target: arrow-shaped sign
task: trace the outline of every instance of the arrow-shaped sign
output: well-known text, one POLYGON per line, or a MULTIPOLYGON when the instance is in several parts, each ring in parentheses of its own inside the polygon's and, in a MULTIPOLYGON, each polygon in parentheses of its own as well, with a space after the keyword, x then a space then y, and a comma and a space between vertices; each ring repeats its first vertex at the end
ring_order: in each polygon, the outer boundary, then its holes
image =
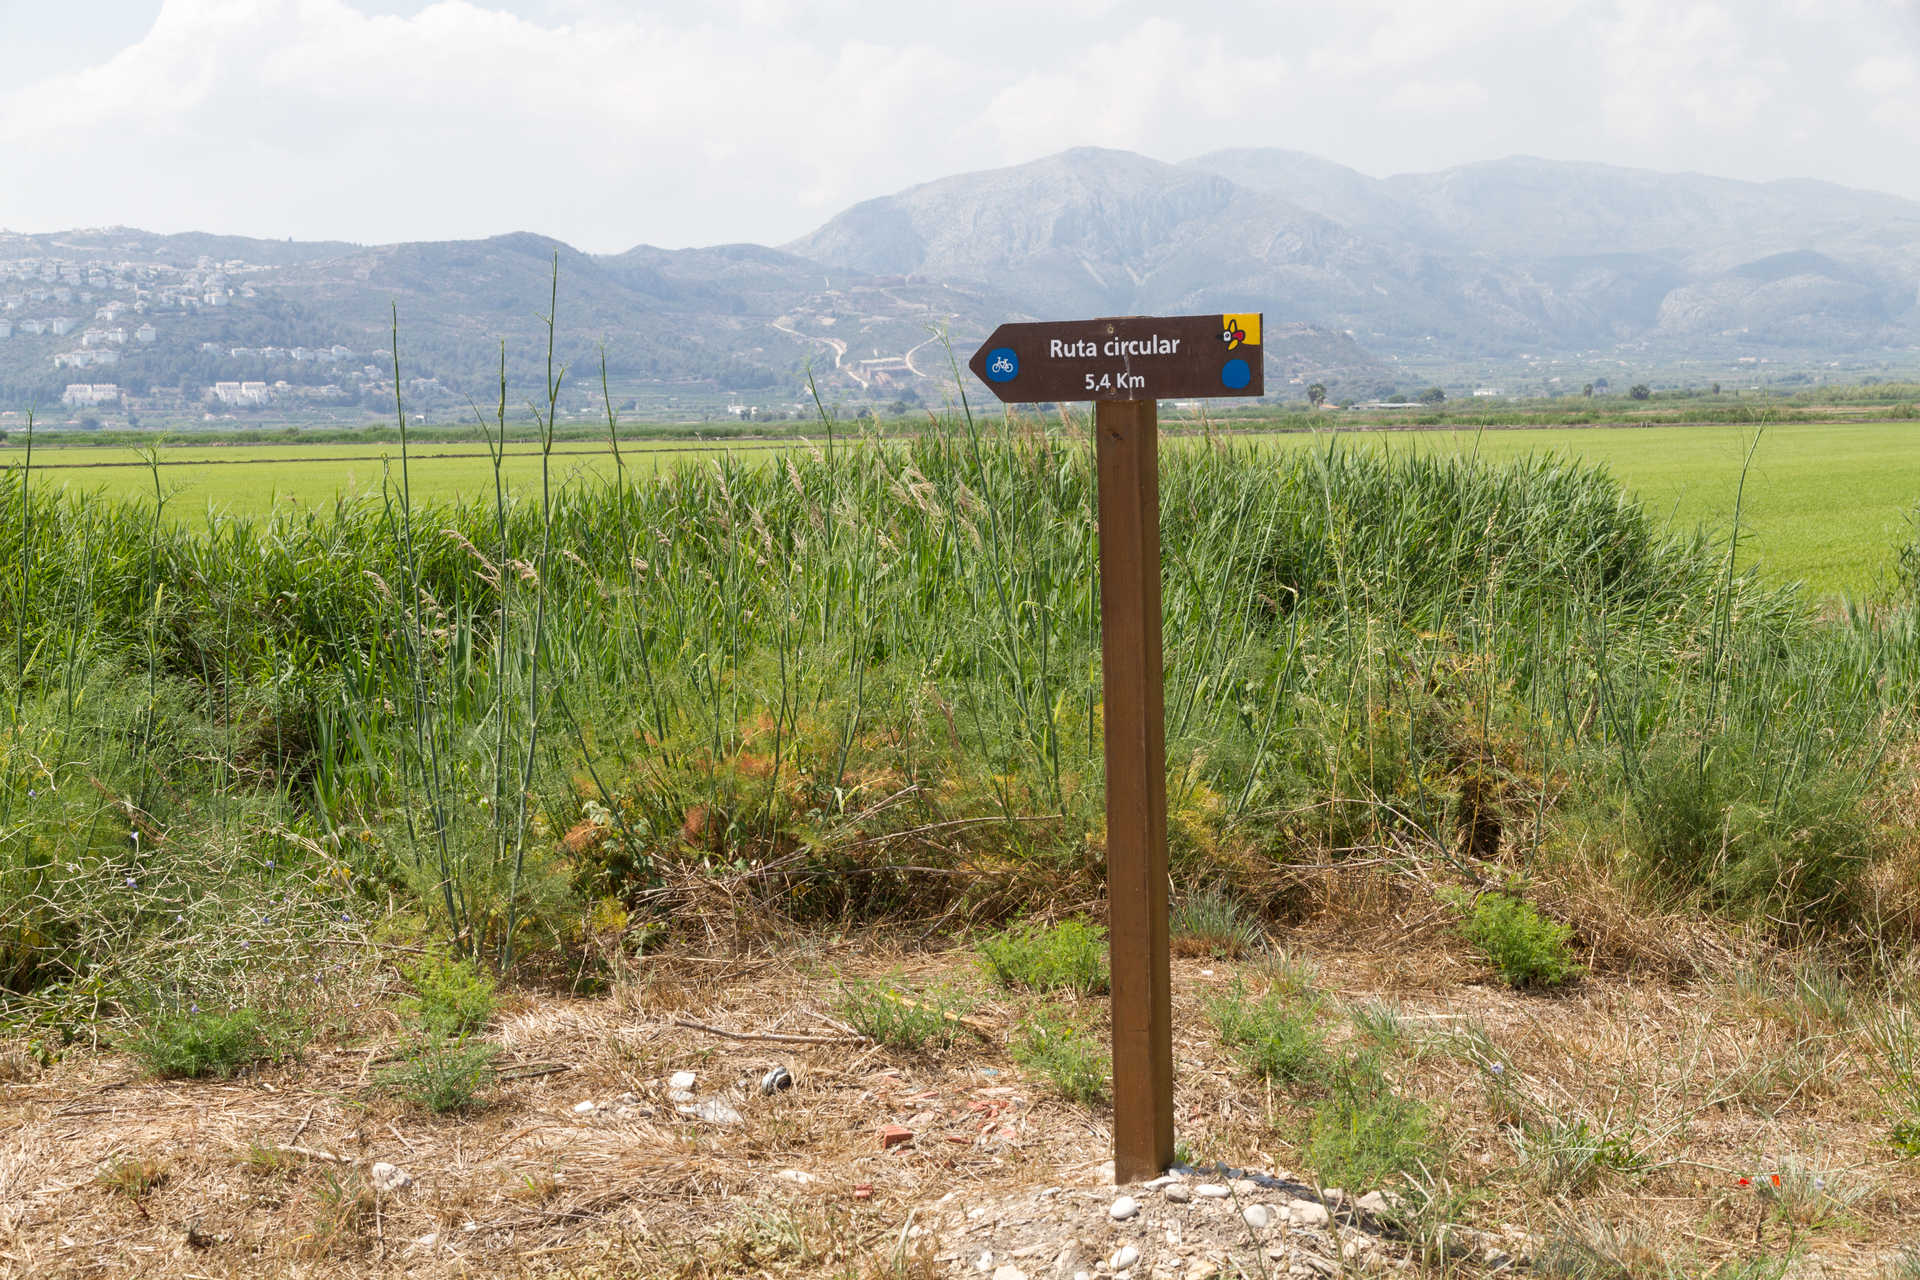
POLYGON ((1166 317, 1123 317, 1067 322, 1002 324, 971 359, 969 367, 1001 401, 1027 403, 1046 401, 1150 401, 1179 398, 1260 396, 1264 388, 1260 313, 1166 317))

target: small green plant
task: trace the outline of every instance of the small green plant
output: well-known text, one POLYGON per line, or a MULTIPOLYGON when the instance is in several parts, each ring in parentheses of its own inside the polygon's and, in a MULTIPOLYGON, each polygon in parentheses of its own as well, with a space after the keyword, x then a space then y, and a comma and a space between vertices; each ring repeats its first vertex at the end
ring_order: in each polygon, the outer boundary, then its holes
POLYGON ((1044 1076, 1064 1099, 1090 1107, 1105 1099, 1110 1068, 1110 1058, 1098 1039, 1056 1011, 1044 1009, 1033 1012, 1020 1026, 1010 1049, 1013 1060, 1027 1072, 1044 1076))
POLYGON ((949 1047, 962 1031, 964 1013, 956 994, 946 989, 928 993, 905 994, 888 984, 862 981, 843 982, 835 1004, 840 1015, 858 1033, 892 1048, 912 1052, 949 1047))
POLYGON ((170 1168, 167 1161, 156 1155, 117 1157, 100 1168, 94 1179, 97 1186, 135 1200, 141 1199, 170 1178, 170 1168))
POLYGON ((403 1002, 403 1008, 427 1037, 462 1038, 482 1031, 495 1009, 495 988, 492 979, 470 960, 432 954, 405 968, 404 974, 417 993, 403 1002))
POLYGON ((1315 1024, 1316 1003, 1310 1002, 1297 1006, 1280 991, 1271 989, 1257 1001, 1250 997, 1242 981, 1237 978, 1227 991, 1208 1000, 1206 1011, 1225 1044, 1232 1048, 1248 1070, 1266 1080, 1280 1082, 1299 1082, 1319 1079, 1328 1066, 1323 1034, 1315 1024))
POLYGON ((376 1197, 373 1190, 356 1171, 350 1169, 337 1173, 329 1169, 322 1172, 320 1185, 317 1191, 311 1230, 298 1239, 298 1252, 310 1256, 324 1257, 358 1242, 376 1209, 376 1197))
POLYGON ((1911 1011, 1890 1008, 1887 1013, 1869 1026, 1868 1034, 1878 1069, 1876 1085, 1890 1112, 1890 1144, 1906 1156, 1920 1156, 1920 1021, 1911 1011))
POLYGON ((1799 1158, 1789 1156, 1778 1169, 1752 1179, 1752 1186, 1772 1217, 1798 1230, 1811 1230, 1827 1224, 1845 1213, 1862 1195, 1861 1188, 1842 1188, 1836 1175, 1799 1158))
POLYGON ((1413 1047, 1414 1036, 1404 1011, 1398 1003, 1387 999, 1376 999, 1360 1004, 1351 1010, 1349 1016, 1355 1031, 1383 1051, 1396 1053, 1413 1047))
POLYGON ((1071 919, 1052 926, 1031 922, 1017 924, 980 942, 983 963, 995 981, 1004 987, 1023 987, 1042 992, 1065 990, 1084 996, 1099 994, 1108 990, 1107 933, 1105 927, 1071 919))
POLYGON ((1188 895, 1172 912, 1170 923, 1171 950, 1175 955, 1235 958, 1256 950, 1262 937, 1258 924, 1244 915, 1237 901, 1223 889, 1216 886, 1188 895))
POLYGON ((1318 975, 1315 966, 1309 961, 1296 956, 1284 948, 1275 948, 1262 954, 1259 961, 1258 971, 1268 982, 1272 990, 1298 1000, 1307 1000, 1313 998, 1318 975))
POLYGON ((1307 1160, 1325 1186, 1378 1188, 1438 1172, 1445 1162, 1439 1138, 1424 1104, 1398 1094, 1372 1055, 1358 1055, 1330 1071, 1331 1096, 1317 1108, 1310 1127, 1307 1160))
POLYGON ((1585 1118, 1569 1119, 1554 1117, 1520 1127, 1514 1139, 1522 1160, 1542 1188, 1551 1194, 1577 1195, 1593 1188, 1605 1172, 1634 1173, 1646 1168, 1645 1158, 1635 1151, 1629 1139, 1592 1124, 1585 1118))
POLYGON ((424 1036, 400 1063, 382 1073, 379 1083, 435 1114, 470 1111, 480 1105, 482 1096, 495 1080, 493 1064, 499 1053, 498 1047, 484 1042, 424 1036))
POLYGON ((1792 1001, 1792 1018, 1802 1028, 1841 1029, 1848 1024, 1851 1012, 1851 991, 1844 976, 1834 967, 1816 960, 1797 967, 1793 974, 1792 1001))
POLYGON ((1541 916, 1532 906, 1521 899, 1501 892, 1481 895, 1468 909, 1458 897, 1454 900, 1468 912, 1461 928, 1464 936, 1487 955, 1504 981, 1517 989, 1558 986, 1580 975, 1584 970, 1574 961, 1570 946, 1571 928, 1541 916))
POLYGON ((244 1008, 228 1012, 202 1012, 192 1008, 184 1012, 172 1011, 155 1014, 136 1033, 131 1047, 152 1073, 163 1078, 227 1078, 252 1063, 280 1058, 297 1047, 297 1037, 287 1028, 268 1021, 253 1010, 244 1008))

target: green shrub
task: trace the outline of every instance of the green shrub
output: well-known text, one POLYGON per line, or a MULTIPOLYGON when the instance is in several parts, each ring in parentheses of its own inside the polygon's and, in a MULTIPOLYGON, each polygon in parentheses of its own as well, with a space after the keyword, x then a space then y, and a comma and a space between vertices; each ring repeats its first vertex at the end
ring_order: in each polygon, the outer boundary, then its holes
POLYGON ((401 1062, 380 1074, 380 1084, 435 1114, 473 1110, 495 1079, 493 1064, 500 1051, 498 1047, 481 1041, 431 1036, 419 1039, 401 1062))
POLYGON ((859 1033, 892 1048, 913 1052, 949 1047, 962 1031, 963 1006, 955 993, 945 989, 929 993, 904 994, 887 984, 860 981, 843 982, 835 1004, 840 1016, 859 1033))
POLYGON ((403 1002, 403 1008, 426 1036, 459 1039, 482 1031, 496 1007, 494 981, 471 961, 432 954, 405 968, 405 975, 417 994, 403 1002))
POLYGON ((1081 995, 1095 995, 1108 990, 1107 933, 1104 927, 1070 919, 1052 927, 1030 922, 1017 925, 983 940, 980 945, 983 962, 995 981, 1006 987, 1023 987, 1042 992, 1068 990, 1081 995))
POLYGON ((1855 884, 1875 853, 1875 832, 1863 791, 1863 774, 1849 762, 1812 762, 1777 778, 1747 742, 1727 734, 1708 743, 1708 750, 1677 736, 1652 747, 1628 785, 1629 830, 1635 853, 1656 877, 1676 890, 1700 894, 1708 905, 1804 931, 1847 918, 1855 884))
POLYGON ((1438 1171, 1445 1161, 1440 1141, 1424 1103, 1398 1095, 1371 1056, 1349 1059, 1331 1072, 1332 1095, 1317 1108, 1311 1123, 1307 1159, 1324 1186, 1382 1188, 1402 1178, 1415 1180, 1438 1171))
POLYGON ((1279 991, 1270 991, 1257 1001, 1250 999, 1243 983, 1237 978, 1227 991, 1208 1000, 1205 1011, 1223 1039, 1250 1072, 1272 1082, 1302 1082, 1322 1078, 1328 1066, 1323 1034, 1314 1023, 1316 1005, 1310 1002, 1303 1007, 1293 1007, 1279 991))
POLYGON ((280 1058, 297 1047, 297 1039, 287 1027, 268 1022, 253 1010, 244 1008, 225 1013, 193 1011, 160 1013, 149 1019, 137 1032, 131 1046, 152 1073, 163 1078, 231 1077, 236 1071, 257 1062, 280 1058))
POLYGON ((1025 1071, 1045 1077, 1063 1098, 1090 1107, 1106 1099, 1111 1057, 1099 1039, 1052 1010, 1038 1010, 1022 1023, 1011 1046, 1011 1056, 1025 1071))
POLYGON ((1573 959, 1570 944, 1571 928, 1541 916, 1530 904, 1508 894, 1488 893, 1476 900, 1461 927, 1464 936, 1487 955, 1504 981, 1516 988, 1560 985, 1584 972, 1573 959))

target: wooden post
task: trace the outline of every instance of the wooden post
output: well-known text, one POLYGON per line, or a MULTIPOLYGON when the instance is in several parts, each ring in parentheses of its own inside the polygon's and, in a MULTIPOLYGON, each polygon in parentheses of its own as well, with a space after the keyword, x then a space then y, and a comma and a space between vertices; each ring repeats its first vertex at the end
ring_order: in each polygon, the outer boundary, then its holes
POLYGON ((1162 650, 1161 578, 1156 401, 1099 401, 1095 409, 1106 771, 1107 853, 1112 985, 1115 1183, 1149 1180, 1165 1171, 1174 1158, 1162 650))

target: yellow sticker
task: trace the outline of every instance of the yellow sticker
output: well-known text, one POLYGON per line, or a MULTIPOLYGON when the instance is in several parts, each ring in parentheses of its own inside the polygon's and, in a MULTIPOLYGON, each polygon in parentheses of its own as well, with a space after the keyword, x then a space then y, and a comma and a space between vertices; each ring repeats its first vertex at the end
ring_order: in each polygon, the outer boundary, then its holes
POLYGON ((1261 314, 1254 314, 1223 315, 1221 336, 1229 351, 1243 345, 1261 345, 1261 314))

